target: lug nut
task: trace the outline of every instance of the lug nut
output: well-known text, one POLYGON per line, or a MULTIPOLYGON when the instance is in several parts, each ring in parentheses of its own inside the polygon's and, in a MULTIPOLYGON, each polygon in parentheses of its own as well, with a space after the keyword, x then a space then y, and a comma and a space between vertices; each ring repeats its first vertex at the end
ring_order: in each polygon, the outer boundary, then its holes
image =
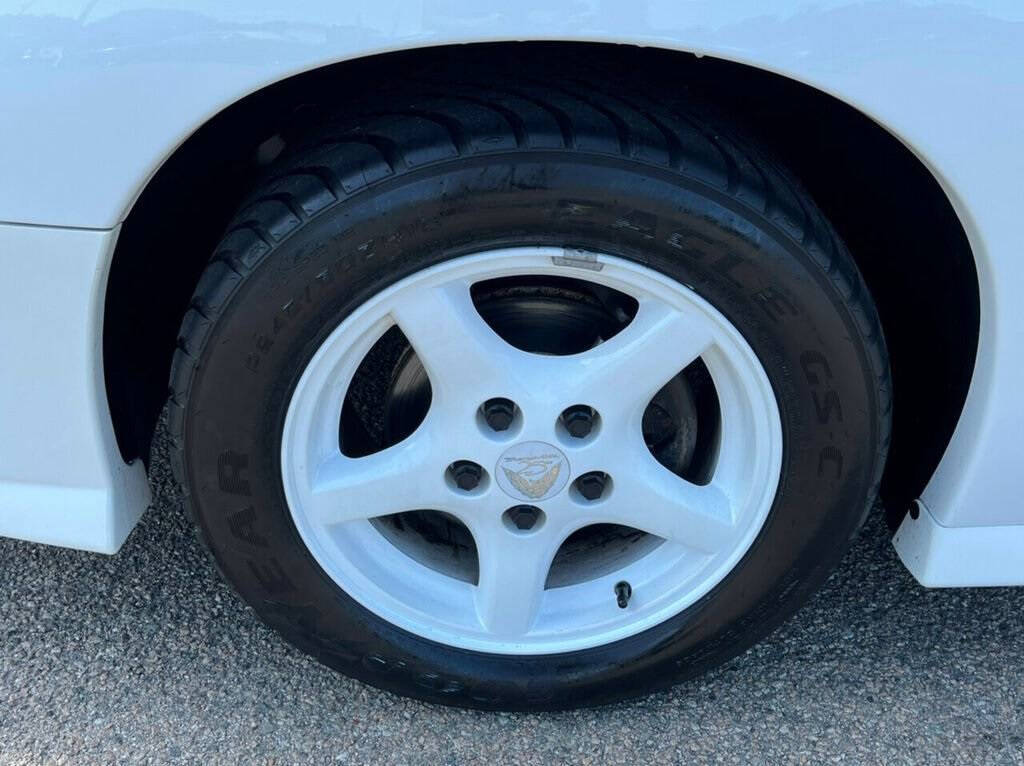
POLYGON ((608 479, 608 475, 602 472, 590 472, 580 476, 576 481, 576 487, 579 492, 586 500, 591 501, 597 500, 603 493, 608 479))
POLYGON ((596 412, 590 407, 585 405, 575 405, 566 409, 562 414, 562 418, 563 424, 567 431, 572 437, 580 439, 584 438, 590 434, 594 425, 596 412))
POLYGON ((505 513, 506 519, 519 530, 523 531, 527 531, 533 528, 538 522, 542 514, 541 510, 533 506, 525 505, 521 505, 508 509, 505 513))
POLYGON ((456 461, 449 466, 449 472, 454 483, 463 491, 470 491, 476 488, 479 484, 483 475, 483 469, 477 464, 471 461, 456 461))
POLYGON ((486 401, 482 407, 483 416, 489 427, 496 431, 506 431, 511 425, 515 416, 515 404, 510 400, 503 398, 494 398, 486 401))

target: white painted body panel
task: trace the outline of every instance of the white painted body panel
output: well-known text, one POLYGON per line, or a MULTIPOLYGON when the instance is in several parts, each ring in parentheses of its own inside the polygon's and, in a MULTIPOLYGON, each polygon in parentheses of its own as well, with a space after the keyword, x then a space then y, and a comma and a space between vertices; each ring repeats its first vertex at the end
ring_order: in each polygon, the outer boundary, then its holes
POLYGON ((901 560, 923 586, 934 587, 1007 586, 1021 585, 1021 560, 1024 550, 1024 524, 950 527, 941 525, 923 503, 917 502, 917 518, 908 514, 894 536, 893 544, 901 560))
POLYGON ((4 367, 0 380, 0 532, 8 536, 108 553, 115 553, 149 503, 149 489, 142 464, 125 465, 119 455, 110 418, 100 363, 102 312, 109 258, 118 232, 0 225, 0 342, 4 367))
MULTIPOLYGON (((801 0, 636 0, 621 3, 571 0, 295 0, 40 0, 34 3, 0 0, 0 221, 112 231, 125 217, 147 181, 179 144, 210 117, 245 95, 295 73, 380 52, 454 43, 536 39, 593 41, 655 46, 735 60, 785 75, 835 95, 876 120, 908 145, 935 174, 962 220, 977 262, 981 292, 981 336, 974 380, 955 438, 923 497, 931 518, 943 528, 1024 526, 1024 506, 1016 500, 1016 469, 1024 454, 1017 439, 1024 430, 1024 330, 1024 274, 1019 221, 1024 202, 1024 7, 1018 0, 879 0, 825 0, 810 6, 801 0)), ((66 472, 89 476, 102 493, 110 530, 138 514, 138 486, 127 488, 105 416, 98 334, 71 341, 80 352, 32 365, 20 360, 0 381, 0 507, 19 484, 35 486, 39 495, 15 513, 0 508, 0 533, 96 548, 81 531, 92 506, 63 496, 66 472), (75 443, 93 445, 88 455, 31 464, 22 455, 52 449, 44 424, 61 421, 75 443), (55 400, 44 375, 57 375, 82 390, 55 400), (91 417, 77 417, 62 408, 85 403, 91 417), (68 534, 32 531, 66 523, 68 534)), ((80 242, 57 229, 30 238, 6 228, 0 232, 0 291, 7 289, 12 267, 29 279, 52 278, 76 253, 89 277, 72 305, 52 291, 39 291, 28 315, 0 305, 0 323, 11 360, 26 359, 42 341, 32 334, 41 312, 95 332, 103 298, 94 274, 103 273, 110 251, 86 234, 80 242)), ((1024 548, 1013 580, 1024 585, 1024 548)))

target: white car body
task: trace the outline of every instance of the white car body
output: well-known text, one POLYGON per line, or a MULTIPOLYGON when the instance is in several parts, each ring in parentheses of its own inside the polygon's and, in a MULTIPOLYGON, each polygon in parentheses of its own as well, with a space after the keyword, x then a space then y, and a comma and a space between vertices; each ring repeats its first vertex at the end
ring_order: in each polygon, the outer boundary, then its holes
POLYGON ((1024 507, 1017 494, 1024 416, 1024 267, 1020 222, 1024 196, 1024 7, 1016 0, 883 0, 867 3, 851 0, 676 0, 508 2, 504 0, 306 0, 284 3, 267 0, 39 0, 33 3, 0 0, 0 319, 4 361, 0 381, 0 535, 109 553, 116 552, 148 505, 149 489, 142 463, 125 464, 118 450, 103 378, 102 333, 108 273, 121 226, 150 179, 184 141, 210 119, 245 96, 297 73, 389 51, 465 43, 533 40, 580 41, 655 47, 726 59, 782 75, 834 96, 868 116, 909 147, 940 183, 966 233, 977 269, 981 316, 976 363, 959 425, 918 503, 917 518, 907 517, 893 540, 904 563, 924 585, 1024 585, 1024 507))

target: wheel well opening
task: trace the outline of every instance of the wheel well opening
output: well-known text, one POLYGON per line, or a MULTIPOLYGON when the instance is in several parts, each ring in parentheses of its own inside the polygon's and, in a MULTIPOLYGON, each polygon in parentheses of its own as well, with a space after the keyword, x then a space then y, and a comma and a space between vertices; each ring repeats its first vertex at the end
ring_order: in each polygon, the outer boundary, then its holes
POLYGON ((963 227, 935 178, 900 141, 860 112, 819 90, 752 67, 678 52, 599 44, 518 42, 421 49, 346 62, 292 77, 247 97, 212 118, 175 151, 146 186, 124 222, 112 263, 106 297, 103 348, 107 391, 119 446, 124 459, 146 458, 166 392, 170 365, 180 323, 201 273, 234 210, 278 149, 316 123, 320 115, 349 103, 366 103, 389 82, 410 71, 429 72, 436 78, 473 79, 467 75, 528 60, 535 72, 551 66, 592 79, 600 72, 626 73, 647 88, 689 92, 718 109, 773 152, 802 182, 847 243, 864 276, 878 308, 890 352, 894 390, 894 436, 881 491, 894 524, 926 484, 943 453, 961 413, 974 367, 979 325, 979 297, 976 267, 963 227))

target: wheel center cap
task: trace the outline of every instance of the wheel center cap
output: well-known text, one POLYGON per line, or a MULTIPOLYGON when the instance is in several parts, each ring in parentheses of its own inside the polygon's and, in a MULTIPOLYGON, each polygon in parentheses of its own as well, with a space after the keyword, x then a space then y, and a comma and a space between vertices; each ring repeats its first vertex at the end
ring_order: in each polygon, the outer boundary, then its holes
POLYGON ((548 443, 537 441, 527 441, 518 443, 508 448, 498 459, 494 474, 498 484, 507 495, 518 500, 531 501, 540 501, 554 496, 564 488, 570 477, 570 467, 567 459, 560 449, 548 443))

